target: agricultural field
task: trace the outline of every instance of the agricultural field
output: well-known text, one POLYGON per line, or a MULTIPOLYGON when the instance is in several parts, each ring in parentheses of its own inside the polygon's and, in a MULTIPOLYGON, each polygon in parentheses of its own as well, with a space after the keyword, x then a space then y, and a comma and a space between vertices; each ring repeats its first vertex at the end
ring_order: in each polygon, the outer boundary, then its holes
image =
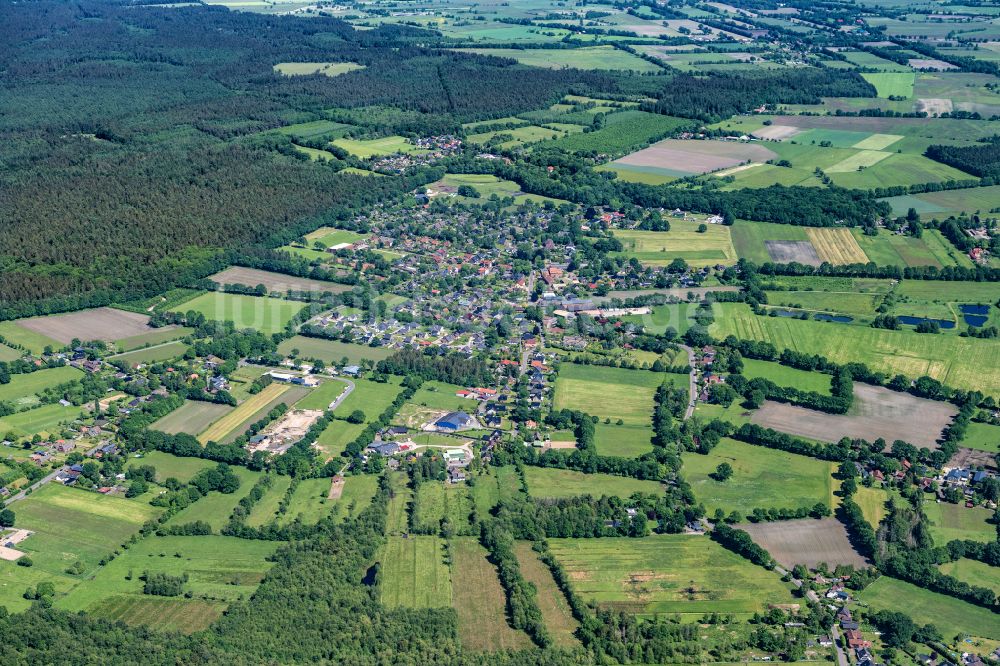
POLYGON ((989 610, 952 597, 933 592, 903 581, 883 576, 870 585, 858 595, 859 600, 878 610, 904 610, 917 624, 934 624, 950 644, 954 636, 967 634, 1000 641, 1000 625, 996 621, 996 615, 989 610))
POLYGON ((351 290, 349 286, 341 284, 293 276, 267 271, 236 266, 228 268, 208 277, 212 281, 221 286, 230 284, 241 285, 251 288, 262 285, 271 293, 283 294, 288 291, 310 292, 320 294, 325 292, 338 293, 351 290))
POLYGON ((410 535, 406 537, 389 536, 379 556, 381 565, 378 582, 379 599, 387 608, 446 608, 452 605, 452 587, 451 572, 446 561, 446 542, 435 536, 410 535))
POLYGON ((861 76, 876 88, 878 97, 887 98, 894 96, 908 98, 912 97, 915 78, 914 72, 888 72, 886 73, 862 73, 861 76))
POLYGON ((923 508, 928 520, 930 533, 936 546, 944 546, 950 541, 958 539, 985 542, 990 542, 996 539, 996 526, 988 522, 993 514, 990 510, 980 507, 968 508, 962 505, 931 501, 923 503, 923 508))
POLYGON ((252 296, 219 292, 209 292, 177 306, 172 309, 182 314, 192 310, 199 313, 209 320, 233 322, 237 328, 252 328, 266 334, 272 334, 282 331, 287 323, 305 307, 305 303, 274 298, 252 296))
MULTIPOLYGON (((255 415, 260 412, 265 412, 270 409, 269 404, 282 398, 293 388, 287 384, 272 383, 256 394, 251 396, 237 407, 224 414, 222 418, 216 419, 209 428, 202 430, 199 439, 203 444, 212 441, 221 442, 245 422, 252 423, 255 415)), ((286 405, 291 405, 286 401, 286 405)))
POLYGON ((162 510, 136 500, 128 500, 70 488, 50 482, 16 505, 18 527, 34 531, 32 535, 17 546, 34 560, 34 568, 56 576, 63 576, 66 569, 78 561, 83 564, 84 575, 92 575, 100 560, 138 531, 145 522, 156 517, 162 510))
POLYGON ((526 649, 531 643, 527 635, 510 627, 506 620, 504 592, 497 577, 497 571, 487 558, 487 552, 474 537, 456 537, 451 541, 452 557, 452 602, 457 612, 459 640, 464 649, 474 652, 526 649))
POLYGON ((274 132, 284 135, 304 139, 312 139, 321 137, 338 136, 342 136, 348 131, 355 128, 351 125, 327 120, 315 120, 281 127, 274 132))
POLYGON ((710 515, 718 508, 726 512, 735 511, 745 516, 755 509, 811 507, 820 501, 833 509, 835 484, 832 475, 837 469, 834 463, 749 444, 725 438, 707 454, 684 453, 682 474, 689 483, 699 501, 704 503, 710 515), (728 463, 733 469, 733 476, 725 481, 716 481, 712 475, 721 463, 728 463))
POLYGON ((428 481, 420 484, 417 490, 414 507, 414 526, 422 531, 435 531, 440 527, 442 520, 447 519, 453 530, 459 533, 468 533, 473 505, 467 488, 463 484, 456 485, 433 481, 428 481))
MULTIPOLYGON (((488 131, 468 136, 468 141, 473 144, 488 144, 492 142, 504 149, 512 149, 539 142, 554 140, 582 132, 583 126, 566 124, 558 127, 535 125, 526 125, 509 129, 488 131)), ((503 181, 494 178, 494 183, 491 189, 500 196, 515 196, 520 190, 520 186, 511 181, 503 181)), ((471 198, 465 201, 473 201, 471 198)))
POLYGON ((1000 426, 975 422, 971 422, 968 427, 965 436, 959 444, 963 447, 983 451, 995 454, 1000 452, 1000 426))
POLYGON ((755 565, 704 537, 685 535, 659 535, 639 539, 619 538, 585 539, 549 539, 550 549, 568 572, 576 593, 584 599, 600 606, 638 615, 678 614, 683 618, 693 619, 712 612, 729 613, 742 617, 764 610, 771 603, 792 603, 789 587, 780 581, 778 574, 755 565))
POLYGON ((525 579, 536 587, 537 595, 536 600, 542 614, 545 626, 554 639, 555 645, 566 648, 573 648, 580 645, 574 634, 580 623, 573 617, 572 611, 564 594, 558 587, 548 566, 541 561, 529 542, 519 541, 514 548, 521 572, 525 579))
POLYGON ((604 474, 587 474, 570 470, 529 466, 524 471, 529 494, 535 499, 558 498, 565 498, 589 495, 594 497, 607 496, 629 497, 635 493, 658 495, 662 494, 662 485, 656 481, 635 479, 604 474))
POLYGON ((690 265, 696 267, 736 263, 737 257, 730 233, 731 227, 719 224, 706 225, 707 229, 703 232, 698 231, 699 223, 671 219, 671 230, 665 232, 633 230, 615 230, 613 235, 623 243, 622 255, 630 258, 635 257, 642 263, 655 266, 665 266, 677 258, 683 259, 690 265))
POLYGON ((604 70, 624 70, 642 72, 659 72, 661 68, 625 51, 620 50, 612 46, 593 46, 570 49, 504 49, 500 48, 466 49, 455 49, 460 51, 516 60, 525 65, 555 69, 570 68, 604 70))
MULTIPOLYGON (((314 524, 320 520, 332 514, 336 505, 346 500, 329 499, 331 484, 331 478, 320 477, 300 480, 295 487, 289 502, 288 508, 285 514, 278 516, 277 521, 279 525, 285 525, 297 521, 303 524, 314 524)), ((350 477, 348 481, 352 482, 362 477, 350 477)))
POLYGON ((576 134, 544 144, 574 153, 603 154, 610 156, 623 155, 652 142, 687 125, 691 121, 635 110, 629 110, 607 116, 604 128, 588 133, 576 134))
POLYGON ((986 187, 943 191, 893 197, 882 199, 892 206, 893 215, 905 215, 913 207, 921 216, 943 219, 951 214, 970 213, 989 210, 995 206, 1000 197, 1000 185, 986 187))
POLYGON ((745 358, 743 362, 743 369, 742 374, 749 379, 760 378, 767 379, 782 387, 794 387, 802 390, 815 392, 824 395, 830 395, 832 376, 827 374, 802 370, 786 366, 779 363, 745 358))
POLYGON ((954 577, 969 584, 992 589, 995 593, 1000 594, 1000 569, 978 561, 964 558, 938 565, 939 570, 943 573, 954 577))
POLYGON ((877 527, 888 513, 887 503, 890 495, 885 491, 881 489, 859 486, 856 492, 852 498, 861 509, 866 520, 873 528, 877 527))
POLYGON ((231 406, 199 401, 187 400, 182 406, 160 418, 152 424, 150 428, 169 434, 185 433, 191 435, 197 435, 208 428, 211 424, 235 410, 231 406))
POLYGON ((779 317, 766 317, 754 315, 747 306, 740 304, 715 304, 714 309, 716 318, 709 332, 719 339, 732 334, 740 338, 771 342, 780 350, 790 348, 805 353, 820 354, 838 363, 854 361, 864 362, 872 369, 889 373, 900 373, 913 378, 928 375, 956 388, 981 390, 988 395, 1000 396, 1000 341, 937 335, 924 335, 905 330, 897 331, 779 317))
POLYGON ((190 346, 180 341, 173 341, 134 350, 110 357, 111 359, 124 362, 133 367, 143 364, 147 364, 174 359, 183 355, 190 346))
POLYGON ((667 139, 613 162, 625 166, 650 168, 660 170, 666 175, 681 176, 696 175, 728 169, 750 162, 763 162, 777 158, 777 154, 760 144, 754 143, 708 140, 685 140, 667 139))
POLYGON ((894 292, 896 298, 891 313, 896 314, 926 317, 957 322, 960 329, 978 320, 973 317, 966 317, 961 310, 961 305, 987 306, 985 314, 988 318, 986 324, 994 323, 1000 313, 993 305, 1000 299, 1000 286, 994 283, 976 282, 942 282, 934 284, 919 284, 923 281, 903 281, 894 292))
POLYGON ((317 387, 312 389, 307 395, 296 403, 296 409, 317 410, 324 410, 349 388, 347 381, 336 379, 325 379, 317 387))
POLYGON ((50 344, 57 348, 69 344, 74 338, 82 341, 101 340, 112 342, 122 339, 126 339, 152 332, 160 332, 164 329, 154 329, 148 325, 149 319, 147 315, 105 307, 55 315, 15 320, 0 328, 0 335, 10 342, 21 345, 38 354, 46 344, 50 344), (17 333, 14 328, 23 329, 26 333, 17 333))
POLYGON ((317 74, 329 77, 335 77, 353 71, 360 69, 364 69, 364 66, 349 62, 287 62, 274 65, 274 71, 285 76, 298 76, 313 75, 317 74))
POLYGON ((936 448, 941 433, 958 412, 950 403, 919 398, 906 393, 856 382, 854 386, 854 402, 847 414, 831 414, 789 404, 767 401, 752 417, 752 422, 777 430, 809 439, 834 443, 844 437, 861 438, 871 442, 882 437, 889 445, 898 438, 919 447, 936 448))
POLYGON ((156 468, 155 483, 163 484, 168 478, 174 478, 183 483, 187 483, 201 470, 214 466, 213 462, 205 459, 176 456, 158 451, 145 452, 140 457, 130 456, 127 468, 142 466, 152 466, 156 468))
POLYGON ((116 340, 115 345, 121 352, 144 351, 149 348, 167 345, 165 343, 176 341, 193 333, 194 329, 188 327, 168 325, 163 327, 152 329, 145 333, 116 340))
POLYGON ((356 409, 363 411, 369 421, 375 419, 380 415, 390 406, 402 389, 400 377, 390 376, 388 381, 384 383, 363 379, 353 379, 356 388, 341 404, 337 410, 338 415, 346 416, 356 409))
MULTIPOLYGON (((216 612, 204 617, 197 614, 184 625, 188 599, 162 599, 166 603, 160 612, 181 611, 171 620, 188 632, 203 629, 221 613, 230 602, 251 596, 272 564, 266 560, 280 545, 272 541, 256 541, 223 536, 150 536, 140 541, 100 570, 96 576, 83 582, 58 603, 59 607, 72 611, 86 610, 99 616, 125 604, 148 601, 150 597, 143 595, 140 574, 145 571, 190 576, 184 588, 198 597, 210 597, 216 612)), ((156 625, 155 616, 137 622, 113 615, 110 619, 123 619, 127 622, 156 625)))
POLYGON ((477 515, 486 515, 503 499, 511 499, 523 493, 521 479, 514 467, 490 467, 486 468, 484 472, 476 476, 470 492, 477 515))
POLYGON ((17 359, 22 356, 21 352, 4 344, 0 343, 0 361, 9 362, 17 359))
POLYGON ((788 569, 800 564, 812 569, 825 562, 831 569, 839 565, 849 565, 859 569, 869 566, 869 562, 855 550, 850 541, 847 529, 838 518, 808 519, 753 523, 739 526, 759 545, 769 552, 779 564, 788 569))
POLYGON ((279 517, 278 509, 292 481, 291 477, 284 475, 273 475, 272 483, 258 502, 254 505, 246 522, 253 527, 258 527, 270 523, 279 517))
POLYGON ((97 618, 113 621, 120 621, 130 626, 141 626, 153 628, 159 631, 173 631, 189 634, 206 629, 222 615, 226 608, 226 603, 204 599, 170 598, 132 594, 124 594, 98 600, 85 609, 87 614, 97 618))
POLYGON ((555 409, 571 409, 580 410, 602 419, 611 418, 613 423, 620 419, 627 425, 649 425, 653 409, 653 398, 656 388, 669 379, 679 380, 680 376, 641 370, 634 370, 566 363, 562 365, 556 383, 554 405, 555 409))
POLYGON ((298 350, 296 357, 304 359, 318 359, 330 364, 340 364, 343 358, 347 358, 349 364, 358 364, 365 359, 376 361, 382 360, 392 354, 394 350, 386 348, 372 347, 332 340, 297 335, 281 342, 278 348, 279 353, 290 356, 294 350, 298 350))
POLYGON ((607 424, 602 421, 595 425, 595 445, 598 455, 627 457, 631 458, 638 457, 653 450, 651 440, 654 432, 647 426, 632 426, 626 425, 618 426, 613 423, 607 424))
POLYGON ((84 372, 74 367, 66 366, 39 370, 25 374, 11 374, 9 383, 0 384, 0 402, 8 402, 18 409, 39 405, 40 401, 36 394, 59 385, 79 380, 84 377, 84 372))

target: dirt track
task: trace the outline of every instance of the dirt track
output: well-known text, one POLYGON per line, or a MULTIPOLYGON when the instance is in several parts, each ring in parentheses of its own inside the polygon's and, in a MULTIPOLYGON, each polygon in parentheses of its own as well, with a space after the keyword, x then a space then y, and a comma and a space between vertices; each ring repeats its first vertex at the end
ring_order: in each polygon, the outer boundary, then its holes
POLYGON ((847 415, 835 415, 768 400, 753 416, 751 422, 780 431, 815 440, 835 443, 843 437, 862 438, 872 442, 881 436, 890 446, 897 438, 917 446, 936 449, 938 436, 958 411, 949 403, 928 400, 870 385, 854 383, 855 403, 847 415))

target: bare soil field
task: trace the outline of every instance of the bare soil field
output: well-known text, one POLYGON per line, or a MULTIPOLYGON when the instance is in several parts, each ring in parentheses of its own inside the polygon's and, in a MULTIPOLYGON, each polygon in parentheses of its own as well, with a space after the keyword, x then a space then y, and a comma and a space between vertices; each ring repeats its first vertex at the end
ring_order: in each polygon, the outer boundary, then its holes
POLYGON ((693 174, 699 174, 736 166, 747 161, 763 162, 776 157, 775 153, 760 145, 744 143, 704 140, 699 141, 668 139, 619 159, 615 162, 623 165, 667 168, 693 174))
POLYGON ((163 330, 168 327, 155 328, 148 326, 149 316, 106 307, 57 315, 30 318, 16 321, 19 326, 66 344, 70 343, 74 338, 82 341, 99 340, 111 341, 135 336, 155 330, 163 330))
POLYGON ((252 287, 262 284, 267 288, 268 292, 276 292, 283 293, 289 290, 313 292, 322 292, 326 291, 337 293, 346 291, 351 288, 345 285, 298 277, 256 269, 234 266, 208 277, 219 285, 236 284, 252 287))
POLYGON ((835 415, 787 404, 768 401, 751 418, 752 422, 765 427, 814 440, 835 443, 843 437, 860 438, 872 441, 880 437, 886 440, 887 446, 897 439, 908 442, 918 447, 937 448, 937 440, 945 427, 958 412, 951 404, 914 397, 908 394, 855 382, 854 389, 855 400, 849 414, 835 415))
POLYGON ((802 128, 795 126, 773 124, 754 131, 752 134, 759 138, 778 141, 789 138, 802 132, 802 128))
POLYGON ((786 569, 799 564, 813 569, 824 561, 832 568, 841 564, 861 568, 869 565, 868 561, 855 550, 850 541, 846 527, 836 518, 808 519, 757 523, 738 526, 751 536, 755 542, 765 549, 786 569))
POLYGON ((954 70, 959 68, 952 64, 938 59, 911 58, 908 62, 909 66, 915 69, 932 69, 938 71, 954 70))
POLYGON ((819 266, 822 262, 814 246, 808 241, 764 241, 769 256, 775 263, 784 263, 797 262, 804 265, 819 266))
POLYGON ((929 116, 939 115, 943 113, 949 113, 953 111, 953 100, 945 98, 921 98, 916 101, 915 108, 916 112, 926 112, 929 116))

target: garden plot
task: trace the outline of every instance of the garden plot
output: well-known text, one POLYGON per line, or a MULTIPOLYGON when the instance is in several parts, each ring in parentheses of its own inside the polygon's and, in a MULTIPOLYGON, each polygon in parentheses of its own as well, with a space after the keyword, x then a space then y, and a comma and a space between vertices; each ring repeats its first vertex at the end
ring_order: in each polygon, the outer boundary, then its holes
POLYGON ((736 166, 746 162, 762 162, 778 157, 775 153, 761 145, 743 142, 730 142, 706 140, 702 141, 668 139, 619 159, 614 163, 624 165, 662 168, 681 172, 685 174, 702 174, 736 166))
POLYGON ((855 550, 850 541, 846 526, 836 518, 807 519, 739 525, 757 543, 771 554, 779 564, 789 569, 798 564, 813 568, 824 562, 832 568, 838 565, 850 565, 860 569, 869 565, 868 561, 855 550))
POLYGON ((15 325, 67 345, 75 338, 82 341, 99 340, 112 341, 137 336, 157 329, 149 326, 149 316, 106 307, 63 314, 17 320, 15 325))
POLYGON ((854 404, 848 414, 842 415, 829 414, 797 406, 768 401, 752 417, 752 422, 765 427, 814 440, 835 443, 843 437, 862 438, 872 442, 881 436, 889 445, 898 438, 919 447, 937 448, 937 441, 942 431, 958 411, 950 403, 928 400, 866 384, 854 383, 854 404))
POLYGON ((337 293, 349 290, 349 286, 340 284, 298 277, 267 271, 236 266, 228 268, 209 277, 210 280, 220 285, 235 284, 252 288, 262 284, 270 292, 284 293, 290 290, 315 293, 330 292, 337 293))

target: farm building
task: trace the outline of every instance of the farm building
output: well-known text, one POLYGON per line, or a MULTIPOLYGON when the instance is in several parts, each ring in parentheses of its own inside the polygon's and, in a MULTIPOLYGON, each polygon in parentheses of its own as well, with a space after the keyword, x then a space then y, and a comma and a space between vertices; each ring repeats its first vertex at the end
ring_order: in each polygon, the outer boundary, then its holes
POLYGON ((467 413, 459 411, 460 412, 452 412, 440 418, 435 424, 436 427, 442 430, 456 431, 475 427, 475 419, 467 413))

